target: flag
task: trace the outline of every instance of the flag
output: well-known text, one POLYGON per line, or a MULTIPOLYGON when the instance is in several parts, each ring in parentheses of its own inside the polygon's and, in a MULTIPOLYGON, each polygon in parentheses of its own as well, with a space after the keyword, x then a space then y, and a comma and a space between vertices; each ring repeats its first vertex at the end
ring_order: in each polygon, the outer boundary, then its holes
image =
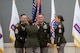
POLYGON ((3 36, 1 24, 0 25, 0 53, 4 53, 3 41, 3 36))
POLYGON ((40 14, 42 12, 41 7, 41 0, 38 0, 37 3, 37 14, 40 14))
POLYGON ((38 24, 38 19, 37 15, 41 13, 42 12, 41 5, 41 0, 38 0, 37 3, 37 7, 36 18, 36 24, 38 24))
POLYGON ((51 39, 53 39, 51 41, 53 45, 54 42, 54 36, 55 38, 54 28, 56 27, 55 14, 55 7, 54 0, 51 0, 51 21, 50 26, 52 35, 51 39))
POLYGON ((33 0, 33 4, 32 11, 32 15, 33 23, 36 22, 36 15, 37 9, 36 0, 33 0))
POLYGON ((76 44, 73 45, 77 47, 80 48, 80 44, 74 39, 74 43, 76 44))
POLYGON ((10 38, 13 43, 15 40, 14 27, 19 21, 19 17, 17 9, 15 2, 15 0, 13 0, 12 3, 12 14, 10 24, 9 28, 10 32, 10 38))
POLYGON ((36 22, 36 25, 38 20, 37 15, 40 14, 42 12, 41 5, 41 0, 38 0, 36 5, 35 1, 34 3, 35 0, 33 0, 33 4, 32 13, 33 22, 36 22))
POLYGON ((72 28, 72 35, 74 38, 74 44, 79 47, 80 47, 80 9, 78 0, 76 0, 74 13, 73 25, 72 28))

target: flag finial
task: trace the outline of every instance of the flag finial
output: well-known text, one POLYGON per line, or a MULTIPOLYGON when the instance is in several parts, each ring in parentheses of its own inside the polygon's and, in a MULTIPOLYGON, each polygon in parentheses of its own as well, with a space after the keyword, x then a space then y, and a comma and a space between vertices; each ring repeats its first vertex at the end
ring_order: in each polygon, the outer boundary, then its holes
POLYGON ((15 2, 16 2, 16 0, 12 0, 15 2))

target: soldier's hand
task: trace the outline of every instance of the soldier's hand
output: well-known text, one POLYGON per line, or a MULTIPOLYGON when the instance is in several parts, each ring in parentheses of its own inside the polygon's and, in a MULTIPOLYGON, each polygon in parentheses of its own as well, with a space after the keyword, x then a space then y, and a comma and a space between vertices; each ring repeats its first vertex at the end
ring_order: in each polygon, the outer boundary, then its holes
POLYGON ((59 47, 61 46, 57 46, 57 49, 61 48, 59 47))
POLYGON ((47 46, 52 46, 51 43, 47 43, 47 46))

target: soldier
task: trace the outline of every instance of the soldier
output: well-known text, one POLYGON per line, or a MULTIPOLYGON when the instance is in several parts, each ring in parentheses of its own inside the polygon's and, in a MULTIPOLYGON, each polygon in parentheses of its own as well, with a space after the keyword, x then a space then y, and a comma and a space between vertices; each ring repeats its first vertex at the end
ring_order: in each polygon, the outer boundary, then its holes
POLYGON ((40 53, 40 45, 38 39, 38 35, 37 34, 38 30, 37 26, 32 25, 32 19, 29 18, 28 20, 29 24, 30 25, 26 26, 27 32, 26 40, 27 38, 27 40, 24 45, 26 49, 26 52, 29 53, 34 53, 32 52, 36 53, 40 53))
POLYGON ((15 30, 15 38, 16 36, 15 45, 16 53, 23 53, 23 49, 25 41, 25 38, 27 34, 25 26, 28 24, 27 20, 28 16, 27 18, 26 14, 22 14, 20 17, 20 22, 16 24, 15 28, 14 32, 15 30))
POLYGON ((66 41, 64 37, 64 26, 62 22, 64 21, 62 16, 61 15, 57 15, 59 16, 56 16, 55 21, 56 19, 56 24, 57 24, 55 28, 55 35, 54 44, 58 45, 57 46, 58 53, 64 53, 64 48, 66 41))
POLYGON ((44 15, 42 14, 40 14, 37 16, 38 20, 38 26, 37 24, 38 30, 38 37, 40 45, 41 51, 41 53, 47 53, 48 51, 48 46, 51 46, 50 42, 51 43, 50 37, 51 39, 50 27, 48 22, 47 24, 44 20, 44 15))

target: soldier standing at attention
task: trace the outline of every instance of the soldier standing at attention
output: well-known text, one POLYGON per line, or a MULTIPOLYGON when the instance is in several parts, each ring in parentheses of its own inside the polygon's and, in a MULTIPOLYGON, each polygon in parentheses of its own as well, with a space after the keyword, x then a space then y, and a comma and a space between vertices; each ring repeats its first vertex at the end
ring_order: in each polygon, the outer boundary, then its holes
POLYGON ((23 53, 23 49, 25 41, 25 38, 27 34, 25 26, 28 24, 27 18, 29 18, 25 15, 27 14, 22 14, 20 17, 20 22, 16 24, 15 28, 14 32, 15 30, 15 38, 16 36, 15 45, 16 53, 23 53))
POLYGON ((40 45, 41 51, 41 53, 47 53, 48 51, 48 47, 52 45, 50 44, 51 42, 50 37, 51 39, 50 27, 48 22, 47 24, 44 20, 44 15, 43 14, 39 14, 37 17, 38 19, 38 23, 37 28, 38 26, 38 37, 40 45))
POLYGON ((64 53, 64 48, 66 41, 64 37, 64 26, 62 22, 64 21, 63 16, 59 15, 58 16, 57 15, 55 19, 57 24, 56 23, 55 31, 55 35, 54 44, 56 44, 58 52, 59 53, 64 53))

